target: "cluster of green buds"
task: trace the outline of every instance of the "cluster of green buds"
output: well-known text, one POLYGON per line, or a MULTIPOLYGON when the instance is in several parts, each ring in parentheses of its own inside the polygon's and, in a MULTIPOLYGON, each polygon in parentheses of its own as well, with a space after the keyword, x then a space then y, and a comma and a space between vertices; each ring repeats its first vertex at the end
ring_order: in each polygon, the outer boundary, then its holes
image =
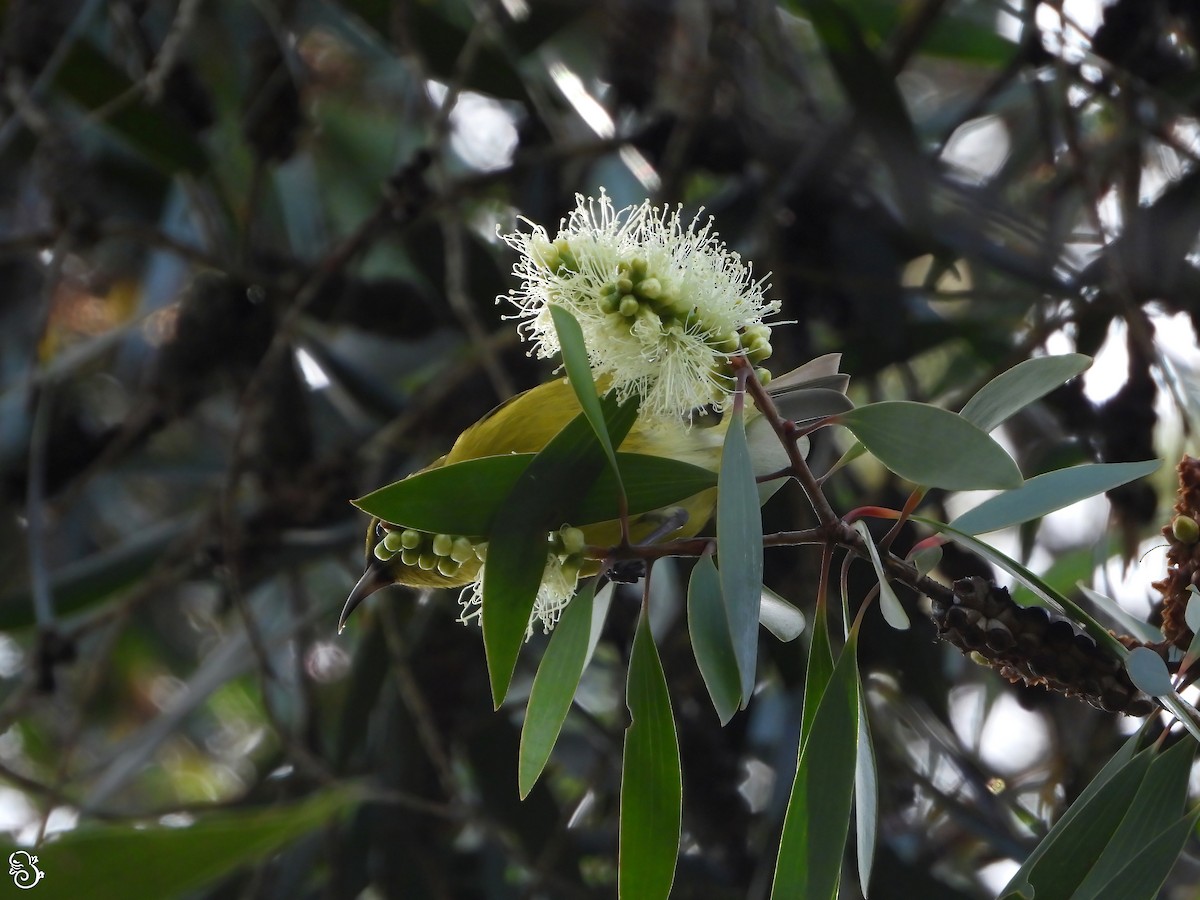
POLYGON ((459 574, 464 565, 472 565, 483 561, 486 555, 486 543, 478 543, 465 536, 444 534, 433 534, 406 528, 389 530, 374 547, 374 555, 382 561, 389 561, 398 555, 403 565, 429 572, 435 571, 444 577, 452 578, 459 574))

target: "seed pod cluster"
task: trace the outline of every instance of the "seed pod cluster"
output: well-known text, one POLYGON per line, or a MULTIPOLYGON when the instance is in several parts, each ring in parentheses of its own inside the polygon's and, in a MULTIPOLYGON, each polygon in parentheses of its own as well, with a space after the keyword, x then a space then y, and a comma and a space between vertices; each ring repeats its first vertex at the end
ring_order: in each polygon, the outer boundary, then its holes
POLYGON ((1163 596, 1161 603, 1162 629, 1165 639, 1185 650, 1192 640, 1192 632, 1185 622, 1185 612, 1190 595, 1189 586, 1200 586, 1200 519, 1200 461, 1185 455, 1178 465, 1179 488, 1172 521, 1163 527, 1162 533, 1168 544, 1166 577, 1152 584, 1163 596))
POLYGON ((1156 708, 1152 700, 1133 685, 1120 660, 1108 654, 1090 636, 1078 632, 1072 624, 1040 607, 1021 607, 1014 602, 1006 589, 975 575, 955 582, 953 598, 933 598, 933 618, 940 636, 980 662, 994 668, 1015 684, 1040 685, 1070 697, 1076 696, 1101 709, 1136 716, 1146 716, 1156 708))

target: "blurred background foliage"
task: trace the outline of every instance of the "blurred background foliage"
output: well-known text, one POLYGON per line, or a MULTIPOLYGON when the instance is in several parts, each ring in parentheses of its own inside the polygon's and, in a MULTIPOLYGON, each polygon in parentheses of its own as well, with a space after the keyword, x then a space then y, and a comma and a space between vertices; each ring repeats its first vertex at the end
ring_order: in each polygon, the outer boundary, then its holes
MULTIPOLYGON (((637 603, 617 601, 547 775, 524 804, 516 799, 516 749, 524 695, 546 639, 529 641, 508 704, 492 713, 479 631, 457 624, 455 597, 384 591, 336 636, 337 610, 361 567, 364 520, 346 501, 425 465, 490 406, 550 374, 526 356, 493 300, 511 287, 511 255, 495 236, 522 215, 552 227, 582 193, 606 187, 619 206, 648 196, 714 214, 721 235, 769 277, 789 325, 774 332, 777 374, 819 353, 841 350, 858 398, 906 397, 955 406, 994 373, 1040 351, 1099 353, 1104 364, 1009 423, 1004 433, 1027 476, 1074 461, 1178 457, 1196 409, 1200 204, 1200 11, 1184 0, 931 0, 822 3, 716 0, 6 0, 4 12, 0 146, 0 826, 21 845, 44 839, 42 896, 162 896, 486 898, 613 896, 624 672, 637 603)), ((880 844, 871 897, 980 897, 993 893, 1130 730, 1130 724, 1074 701, 1008 685, 938 642, 927 618, 895 633, 872 612, 861 650, 880 765, 880 844)), ((752 707, 719 729, 679 621, 685 566, 660 568, 653 613, 681 736, 685 837, 674 897, 764 897, 796 752, 804 645, 768 642, 752 707)), ((1008 544, 1067 591, 1080 579, 1110 590, 1132 568, 1122 596, 1144 616, 1165 563, 1150 537, 1168 516, 1173 486, 1167 471, 1093 505, 1020 532, 1008 544)), ((907 489, 864 460, 828 483, 835 508, 901 504, 907 489)), ((804 609, 813 603, 817 558, 799 548, 768 554, 767 583, 804 609)), ((785 492, 766 509, 773 530, 810 525, 801 497, 785 492)), ((964 552, 947 552, 937 575, 945 581, 990 569, 964 552)), ((1200 874, 1186 853, 1168 889, 1191 897, 1200 874)), ((822 432, 813 454, 819 472, 841 452, 822 432)), ((856 566, 851 594, 860 599, 873 581, 856 566)))

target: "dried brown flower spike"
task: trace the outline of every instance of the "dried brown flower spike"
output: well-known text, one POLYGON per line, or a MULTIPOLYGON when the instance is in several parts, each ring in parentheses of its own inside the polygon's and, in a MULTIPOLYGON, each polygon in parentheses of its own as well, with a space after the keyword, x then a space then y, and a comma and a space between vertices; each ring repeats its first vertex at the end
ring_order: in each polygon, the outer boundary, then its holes
POLYGON ((1196 526, 1200 518, 1200 460, 1185 455, 1178 465, 1179 487, 1174 510, 1176 514, 1172 521, 1163 527, 1162 532, 1169 545, 1167 556, 1168 564, 1166 576, 1151 585, 1164 595, 1161 603, 1162 631, 1168 641, 1183 649, 1187 649, 1193 635, 1185 621, 1185 612, 1190 595, 1189 586, 1200 585, 1200 529, 1196 526))
POLYGON ((1076 696, 1103 710, 1135 716, 1146 716, 1156 708, 1154 701, 1134 686, 1119 659, 1110 655, 1089 636, 1080 632, 1068 621, 1041 607, 1021 607, 1014 602, 1006 588, 995 586, 982 577, 974 576, 955 582, 953 598, 933 598, 933 618, 942 637, 979 662, 996 669, 1013 683, 1040 685, 1069 697, 1076 696))

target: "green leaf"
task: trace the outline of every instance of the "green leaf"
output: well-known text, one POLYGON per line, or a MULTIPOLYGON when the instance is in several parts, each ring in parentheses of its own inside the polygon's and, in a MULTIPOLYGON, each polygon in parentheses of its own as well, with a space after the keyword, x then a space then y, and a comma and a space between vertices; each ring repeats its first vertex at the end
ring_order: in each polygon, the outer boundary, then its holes
POLYGON ((801 746, 808 738, 817 709, 834 670, 834 660, 830 639, 827 603, 817 603, 815 611, 806 669, 800 738, 801 746))
MULTIPOLYGON (((498 709, 507 692, 547 561, 546 534, 568 520, 573 496, 579 495, 596 479, 605 466, 605 455, 582 412, 551 440, 522 473, 498 511, 488 533, 488 558, 483 571, 482 629, 494 704, 498 709)), ((612 396, 602 400, 609 432, 618 443, 625 438, 636 417, 636 404, 619 405, 612 396)))
POLYGON ((909 555, 908 560, 914 565, 921 576, 927 575, 940 563, 943 552, 941 546, 927 546, 909 555))
MULTIPOLYGON (((209 167, 205 150, 189 129, 140 98, 124 104, 103 119, 104 126, 113 131, 165 172, 170 173, 186 170, 197 174, 209 167)), ((135 86, 126 74, 87 39, 74 42, 55 77, 54 85, 86 109, 96 110, 128 94, 135 86)))
POLYGON ((866 708, 866 699, 860 679, 858 687, 859 695, 859 735, 854 790, 857 860, 860 889, 863 897, 869 897, 868 888, 874 860, 877 835, 878 801, 878 779, 877 766, 866 708))
POLYGON ((1019 487, 1023 481, 1015 462, 998 444, 976 426, 957 415, 929 405, 910 401, 885 401, 860 407, 838 417, 837 422, 847 427, 880 462, 895 474, 921 485, 952 490, 999 489, 1019 487))
POLYGON ((731 636, 729 622, 722 599, 720 577, 710 555, 704 554, 696 563, 692 571, 688 589, 687 602, 688 627, 695 658, 713 704, 722 725, 726 725, 736 712, 742 699, 741 684, 731 636))
POLYGON ((809 900, 836 900, 843 856, 848 835, 857 766, 860 710, 856 651, 857 631, 852 631, 813 716, 811 734, 804 738, 784 822, 771 896, 775 900, 802 898, 809 900))
POLYGON ((1137 647, 1131 650, 1125 664, 1130 679, 1137 688, 1152 697, 1165 696, 1173 692, 1171 677, 1164 661, 1156 652, 1146 647, 1137 647))
POLYGON ((1114 772, 1109 772, 1112 762, 1096 777, 1101 783, 1097 790, 1084 793, 1047 835, 1010 881, 1002 897, 1026 884, 1032 887, 1036 898, 1070 898, 1119 827, 1150 768, 1154 748, 1146 748, 1114 772))
POLYGON ((1082 896, 1093 896, 1101 888, 1112 881, 1131 859, 1139 855, 1160 834, 1163 820, 1172 821, 1183 813, 1188 791, 1188 781, 1196 744, 1190 740, 1183 740, 1155 757, 1136 795, 1114 834, 1076 892, 1082 896))
POLYGON ((301 803, 202 815, 188 827, 91 825, 60 835, 37 850, 38 868, 47 874, 32 891, 32 896, 68 900, 153 900, 181 896, 240 868, 263 859, 290 842, 323 825, 363 800, 359 790, 341 789, 317 795, 301 803))
POLYGON ((802 634, 806 624, 804 613, 772 590, 764 586, 762 592, 760 611, 760 624, 781 642, 790 642, 802 634))
POLYGON ((561 353, 568 377, 582 410, 606 454, 610 468, 616 480, 617 496, 624 496, 625 491, 614 447, 609 435, 588 360, 587 350, 582 330, 577 320, 566 309, 551 303, 549 308, 561 348, 561 353))
POLYGON ((1159 629, 1129 613, 1115 600, 1090 588, 1081 582, 1077 582, 1076 587, 1092 605, 1101 617, 1107 617, 1112 620, 1111 624, 1121 630, 1147 643, 1161 642, 1163 635, 1159 629))
POLYGON ((1200 819, 1200 812, 1193 812, 1181 817, 1161 831, 1135 856, 1094 896, 1094 900, 1156 900, 1160 895, 1160 891, 1200 819))
POLYGON ((1152 473, 1162 465, 1160 460, 1138 462, 1082 465, 1057 470, 1033 477, 1020 487, 994 496, 967 512, 955 518, 950 524, 959 530, 972 534, 990 532, 1039 518, 1049 513, 1152 473))
POLYGON ((678 743, 666 681, 651 632, 647 609, 643 607, 633 642, 628 671, 627 700, 631 721, 625 734, 620 801, 618 868, 618 897, 627 900, 655 900, 668 898, 673 881, 681 833, 682 785, 678 743))
POLYGON ((853 402, 841 391, 830 388, 800 388, 777 392, 770 391, 777 410, 783 418, 798 422, 808 421, 844 413, 854 408, 853 402))
POLYGON ((855 523, 855 528, 861 536, 867 548, 870 560, 875 570, 880 590, 880 605, 884 618, 891 627, 898 630, 907 630, 910 626, 910 621, 888 580, 887 575, 883 568, 878 552, 865 521, 860 520, 855 523))
POLYGON ((1026 360, 998 375, 981 388, 962 408, 960 415, 986 432, 990 432, 1019 410, 1044 396, 1059 386, 1087 369, 1091 364, 1091 358, 1082 354, 1066 354, 1054 356, 1039 357, 1026 360))
MULTIPOLYGON (((351 501, 360 509, 387 522, 433 533, 459 534, 472 536, 488 534, 496 513, 531 462, 535 454, 511 454, 473 459, 426 470, 351 501)), ((628 494, 630 515, 637 515, 674 504, 716 485, 716 475, 708 470, 668 458, 641 454, 617 453, 628 494)), ((569 522, 580 527, 617 518, 619 509, 616 497, 617 483, 610 469, 605 469, 581 494, 569 514, 569 522)))
POLYGON ((592 622, 593 603, 596 583, 592 578, 563 611, 535 675, 521 732, 518 769, 518 785, 521 799, 525 799, 541 774, 556 742, 577 689, 587 656, 592 622))
POLYGON ((756 675, 759 615, 763 584, 762 522, 753 465, 746 438, 742 408, 734 409, 725 440, 718 483, 717 530, 721 590, 741 684, 741 702, 744 707, 753 693, 756 675))

